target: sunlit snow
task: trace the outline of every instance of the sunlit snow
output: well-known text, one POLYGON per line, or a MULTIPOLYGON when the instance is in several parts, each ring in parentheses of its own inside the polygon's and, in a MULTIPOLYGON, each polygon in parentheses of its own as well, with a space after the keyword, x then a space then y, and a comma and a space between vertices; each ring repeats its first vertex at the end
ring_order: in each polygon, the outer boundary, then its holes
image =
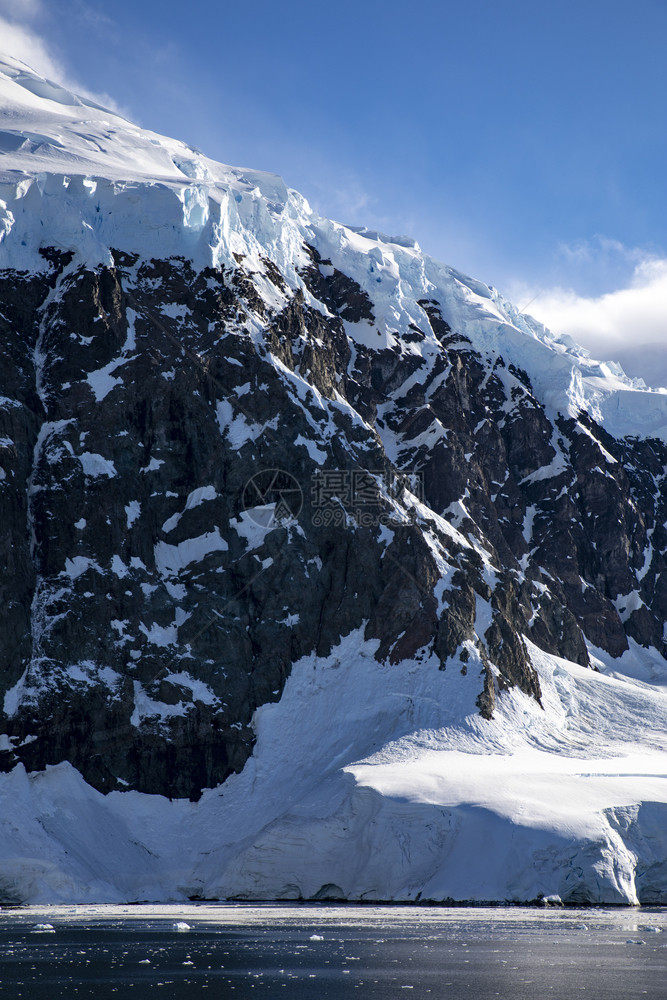
MULTIPOLYGON (((195 803, 133 792, 97 793, 68 762, 28 775, 22 766, 0 776, 0 793, 11 806, 0 815, 0 878, 7 894, 31 902, 213 898, 310 898, 330 884, 353 899, 524 900, 579 892, 603 903, 631 903, 665 894, 667 833, 667 688, 664 659, 633 644, 619 660, 592 649, 595 672, 529 647, 543 695, 541 705, 516 689, 501 692, 492 721, 482 719, 476 703, 483 664, 471 642, 465 672, 455 656, 442 671, 435 657, 418 656, 394 666, 375 660, 376 644, 359 631, 346 635, 327 657, 305 656, 294 665, 279 701, 259 707, 252 721, 257 746, 243 769, 195 803)), ((425 338, 411 347, 429 368, 440 351, 419 300, 434 300, 456 335, 469 337, 475 350, 524 369, 551 416, 586 410, 613 435, 667 436, 667 391, 652 391, 516 310, 493 289, 430 258, 411 239, 352 229, 320 217, 275 175, 220 165, 182 143, 144 130, 5 59, 0 62, 0 267, 43 272, 39 233, 58 231, 61 248, 75 250, 74 264, 112 264, 111 246, 150 257, 189 256, 196 266, 235 267, 241 253, 268 310, 286 301, 267 275, 267 260, 310 301, 300 270, 309 263, 304 242, 360 285, 372 301, 375 320, 344 324, 351 346, 389 347, 416 325, 425 338)), ((317 446, 338 434, 333 414, 343 413, 366 434, 371 429, 341 395, 326 401, 305 378, 269 356, 314 433, 295 442, 317 462, 324 454, 317 446)), ((178 577, 227 546, 218 527, 178 542, 158 541, 153 547, 154 568, 175 600, 185 593, 178 577)), ((454 525, 413 498, 413 506, 443 579, 450 572, 435 531, 464 548, 477 547, 487 580, 498 571, 474 537, 466 540, 456 527, 466 519, 465 496, 453 504, 454 525)), ((217 403, 218 427, 234 449, 251 445, 266 429, 244 415, 242 386, 237 399, 217 403)), ((133 325, 114 360, 86 377, 97 402, 119 389, 135 348, 133 325)), ((186 713, 185 704, 159 702, 135 679, 133 725, 149 720, 158 727, 186 713)), ((253 551, 276 525, 270 504, 232 518, 231 526, 253 551)), ((167 534, 187 526, 185 514, 218 495, 208 483, 181 499, 161 528, 167 534)), ((143 624, 144 639, 157 651, 170 649, 185 618, 177 609, 172 622, 143 624)), ((117 476, 114 461, 87 450, 76 456, 83 475, 102 479, 117 476)), ((164 676, 206 706, 214 704, 213 691, 181 670, 164 676)), ((75 554, 60 571, 63 584, 104 570, 90 558, 75 554)), ((25 673, 5 695, 4 710, 11 717, 27 684, 25 673)), ((137 557, 127 566, 114 554, 109 566, 119 577, 147 567, 137 557)), ((37 450, 70 424, 60 420, 42 426, 37 450)), ((490 603, 478 596, 477 629, 482 632, 490 621, 490 603)), ((557 454, 532 480, 555 476, 563 466, 557 454)), ((142 514, 137 499, 124 506, 128 531, 142 514)), ((621 616, 639 606, 633 591, 616 601, 621 616)), ((148 456, 141 472, 149 476, 164 465, 167 457, 148 456)), ((262 337, 262 317, 248 316, 248 337, 262 337)), ((77 663, 69 680, 84 685, 88 667, 77 663)), ((445 432, 436 424, 422 438, 427 448, 445 432)), ((387 430, 385 448, 391 458, 401 443, 387 430)), ((125 621, 119 615, 112 626, 122 647, 125 621)), ((522 531, 529 542, 534 511, 530 507, 522 531)), ((167 303, 165 312, 177 322, 181 307, 167 303)), ((157 586, 140 583, 147 599, 157 586)))
MULTIPOLYGON (((649 390, 641 380, 627 378, 616 363, 596 361, 568 337, 557 337, 539 323, 521 313, 492 288, 426 256, 412 239, 345 227, 315 215, 306 201, 275 175, 220 165, 183 143, 143 129, 30 73, 22 63, 5 56, 0 64, 0 137, 4 151, 0 165, 0 266, 41 271, 46 265, 33 229, 58 230, 60 246, 75 249, 80 263, 111 263, 110 247, 119 245, 148 257, 188 254, 197 266, 236 266, 234 253, 242 253, 256 275, 257 286, 270 308, 281 302, 276 286, 264 278, 264 258, 274 262, 293 289, 301 289, 308 301, 311 296, 298 272, 306 263, 304 241, 316 246, 322 258, 358 282, 372 298, 376 322, 345 323, 350 340, 373 347, 392 346, 396 335, 427 326, 419 299, 435 299, 453 330, 470 338, 475 348, 484 354, 499 354, 527 372, 537 393, 551 410, 575 415, 584 408, 613 435, 653 434, 667 439, 667 390, 649 390), (139 205, 143 225, 135 225, 139 205)), ((122 368, 132 358, 131 332, 117 359, 88 377, 97 399, 103 399, 122 380, 122 368)), ((221 411, 220 422, 240 447, 260 431, 246 423, 241 413, 221 411)), ((426 358, 432 356, 433 334, 428 332, 418 351, 426 358)), ((165 306, 175 317, 179 307, 165 306)))

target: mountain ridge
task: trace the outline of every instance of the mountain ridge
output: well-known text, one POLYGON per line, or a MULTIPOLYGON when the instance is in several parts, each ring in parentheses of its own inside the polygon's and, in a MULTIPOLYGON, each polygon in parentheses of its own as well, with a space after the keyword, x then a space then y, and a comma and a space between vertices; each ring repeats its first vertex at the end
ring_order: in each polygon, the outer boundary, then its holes
MULTIPOLYGON (((193 263, 202 266, 219 263, 233 264, 233 249, 214 239, 217 224, 212 218, 211 206, 232 197, 238 205, 249 195, 255 248, 258 236, 265 241, 262 251, 273 251, 282 270, 294 282, 294 240, 285 253, 280 240, 271 239, 271 214, 307 224, 316 237, 319 223, 325 226, 329 222, 313 214, 304 198, 286 186, 278 175, 223 166, 210 160, 193 147, 138 128, 116 114, 82 100, 57 85, 31 74, 16 61, 6 64, 3 74, 4 136, 19 146, 3 155, 4 170, 25 172, 25 183, 40 176, 39 167, 58 177, 83 177, 84 189, 93 195, 94 178, 123 182, 150 178, 152 183, 177 192, 183 217, 177 228, 180 251, 192 254, 193 263), (267 216, 253 218, 255 206, 252 195, 257 190, 261 195, 260 206, 268 206, 267 216), (74 116, 71 109, 81 106, 88 116, 74 116), (30 133, 25 124, 43 128, 43 133, 30 133), (22 120, 23 129, 7 129, 7 124, 15 125, 22 120), (183 237, 192 236, 191 246, 183 237)), ((571 408, 581 404, 599 421, 613 420, 595 401, 601 391, 617 393, 621 388, 631 393, 634 405, 645 406, 640 379, 626 379, 612 363, 589 360, 589 353, 566 337, 556 337, 541 324, 520 313, 491 287, 427 258, 438 277, 446 277, 462 294, 464 305, 501 321, 508 335, 514 321, 522 334, 548 346, 562 367, 581 370, 584 388, 576 387, 570 399, 571 408)), ((409 237, 393 237, 363 228, 333 224, 334 230, 327 233, 329 250, 348 233, 351 247, 357 238, 362 254, 382 256, 382 245, 419 251, 417 243, 409 237)), ((79 224, 70 244, 88 263, 111 263, 108 245, 91 237, 83 239, 79 224)), ((119 218, 113 220, 116 237, 137 236, 135 227, 119 218)), ((657 426, 647 425, 650 431, 665 437, 664 400, 652 400, 660 413, 657 426)), ((147 239, 136 242, 137 251, 155 250, 155 234, 149 227, 147 239)), ((613 427, 611 433, 637 433, 639 426, 613 427)), ((34 270, 44 263, 33 252, 30 263, 34 270)), ((114 201, 115 217, 124 209, 121 198, 114 201)), ((495 338, 489 328, 478 347, 495 338)), ((609 410, 628 411, 621 401, 609 410)), ((532 347, 521 338, 521 348, 530 352, 532 347)), ((164 241, 166 225, 161 225, 159 236, 164 241)), ((286 227, 277 226, 281 239, 286 227)), ((104 223, 96 220, 103 236, 104 223)), ((29 192, 19 188, 22 199, 29 192)), ((6 261, 17 268, 19 261, 6 261)))
POLYGON ((183 144, 146 132, 9 62, 0 78, 4 109, 0 123, 0 330, 5 350, 1 405, 3 552, 3 782, 20 803, 26 832, 6 826, 0 873, 7 899, 215 896, 342 898, 532 899, 555 888, 569 901, 610 902, 663 899, 665 853, 654 853, 650 832, 667 802, 662 774, 665 704, 667 392, 652 391, 519 313, 493 289, 423 255, 415 242, 321 219, 276 176, 217 165, 183 144), (512 871, 468 857, 460 879, 454 859, 469 836, 512 845, 512 871), (515 773, 503 798, 492 791, 507 756, 533 776, 523 790, 515 773), (100 822, 117 832, 109 869, 93 844, 100 822), (462 785, 446 775, 464 754, 485 758, 487 775, 467 767, 462 785), (89 818, 78 835, 67 807, 57 804, 61 785, 89 818), (197 832, 186 859, 179 859, 157 828, 171 829, 182 852, 189 822, 197 832), (45 830, 45 868, 30 847, 36 824, 45 830), (550 808, 543 795, 556 771, 560 790, 550 808), (635 744, 641 746, 643 781, 636 782, 635 744), (484 815, 470 807, 483 784, 484 815), (580 761, 597 761, 587 785, 580 761), (298 850, 307 828, 313 856, 298 850), (620 769, 610 785, 605 755, 620 769), (643 713, 632 730, 627 705, 643 713), (142 851, 159 858, 142 872, 142 851))

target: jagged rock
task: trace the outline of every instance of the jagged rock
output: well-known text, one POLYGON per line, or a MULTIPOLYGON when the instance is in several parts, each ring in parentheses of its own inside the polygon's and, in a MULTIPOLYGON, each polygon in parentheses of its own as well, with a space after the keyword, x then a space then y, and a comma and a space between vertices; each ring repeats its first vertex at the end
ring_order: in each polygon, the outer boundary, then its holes
POLYGON ((540 704, 541 689, 524 640, 583 665, 590 664, 589 646, 619 657, 632 640, 667 654, 663 631, 667 610, 667 451, 659 399, 645 403, 656 436, 614 435, 613 387, 584 386, 585 358, 558 348, 556 369, 567 373, 562 391, 541 380, 541 362, 556 357, 549 335, 488 288, 430 260, 411 242, 321 221, 276 178, 222 167, 218 181, 194 151, 162 152, 176 173, 159 185, 104 175, 104 162, 94 177, 29 169, 39 151, 27 146, 5 178, 0 209, 0 332, 4 361, 0 378, 0 553, 5 571, 0 582, 0 685, 4 698, 2 766, 36 769, 68 760, 101 791, 124 788, 191 798, 242 769, 253 751, 255 709, 280 698, 294 663, 313 652, 323 658, 348 634, 362 628, 378 659, 395 667, 433 656, 447 677, 457 672, 476 677, 479 712, 490 719, 500 692, 514 686, 540 704), (136 226, 137 198, 151 224, 136 226))
MULTIPOLYGON (((524 379, 508 372, 509 395, 479 355, 457 340, 423 380, 403 389, 424 362, 402 359, 401 347, 358 350, 354 364, 339 314, 370 315, 365 296, 341 272, 308 274, 309 289, 324 296, 318 309, 296 292, 266 325, 266 347, 258 351, 237 324, 256 305, 251 273, 198 272, 184 259, 140 261, 117 250, 115 268, 75 269, 55 251, 45 250, 49 275, 22 279, 23 296, 4 295, 6 329, 21 330, 3 389, 15 403, 3 411, 14 464, 5 490, 4 688, 23 684, 5 728, 15 747, 4 764, 22 760, 30 769, 68 759, 100 790, 122 786, 191 797, 243 767, 254 742, 250 722, 255 707, 279 697, 292 663, 313 648, 325 656, 340 637, 367 621, 367 636, 379 639, 377 656, 397 663, 431 647, 445 669, 469 641, 478 646, 487 665, 480 681, 480 710, 489 717, 495 700, 492 663, 501 686, 517 685, 539 700, 539 684, 526 656, 521 633, 551 651, 587 664, 585 637, 617 656, 627 647, 626 632, 609 595, 631 590, 646 537, 645 519, 628 499, 632 443, 620 450, 588 419, 560 421, 564 467, 554 482, 530 477, 555 460, 554 429, 524 379), (383 482, 399 476, 372 426, 359 427, 345 409, 327 413, 314 395, 297 398, 274 366, 274 358, 328 400, 365 401, 366 420, 378 412, 401 439, 400 468, 420 470, 426 507, 460 524, 460 544, 429 526, 442 557, 456 566, 441 612, 435 594, 443 569, 422 535, 425 523, 406 517, 411 501, 388 493, 383 482), (299 521, 264 532, 243 509, 243 488, 263 467, 286 470, 303 494, 299 521), (479 540, 503 572, 490 590, 482 561, 463 548, 466 536, 479 540), (491 623, 482 633, 476 625, 477 600, 491 601, 491 623), (399 509, 403 519, 383 542, 376 527, 399 509), (334 475, 323 498, 314 497, 316 473, 334 475), (41 399, 28 377, 37 343, 41 399), (205 558, 186 555, 191 539, 208 540, 205 558), (435 446, 424 449, 423 439, 432 426, 446 431, 435 446), (521 559, 527 582, 517 587, 521 559), (455 509, 465 495, 465 516, 455 509)), ((648 600, 628 615, 625 628, 638 642, 662 641, 648 600)), ((424 317, 443 341, 454 334, 431 302, 424 317)))

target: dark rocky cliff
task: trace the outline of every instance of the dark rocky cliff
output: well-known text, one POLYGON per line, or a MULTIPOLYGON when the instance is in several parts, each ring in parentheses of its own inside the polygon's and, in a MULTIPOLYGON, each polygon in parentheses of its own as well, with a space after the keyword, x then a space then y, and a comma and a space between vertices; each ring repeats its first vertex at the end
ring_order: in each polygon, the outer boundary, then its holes
POLYGON ((253 748, 252 711, 279 697, 293 662, 313 650, 326 655, 341 636, 366 623, 366 635, 378 640, 377 656, 398 663, 436 651, 443 671, 475 671, 479 678, 479 711, 489 718, 499 689, 513 684, 540 700, 539 684, 521 637, 582 665, 590 664, 586 642, 619 656, 631 640, 666 652, 662 631, 667 612, 665 476, 667 447, 656 439, 612 439, 588 414, 551 417, 521 367, 478 353, 435 299, 421 299, 422 321, 386 346, 370 295, 310 246, 303 248, 299 290, 267 259, 260 274, 238 253, 235 267, 197 269, 184 257, 146 259, 115 249, 113 267, 85 268, 69 253, 44 245, 45 270, 38 274, 6 270, 0 277, 1 595, 0 687, 5 697, 2 725, 12 747, 0 755, 4 770, 21 761, 30 771, 67 759, 99 790, 135 789, 191 798, 242 768, 253 748), (351 342, 345 323, 377 325, 379 349, 351 342), (437 354, 425 359, 418 346, 436 336, 437 354), (267 306, 267 281, 278 305, 267 306))

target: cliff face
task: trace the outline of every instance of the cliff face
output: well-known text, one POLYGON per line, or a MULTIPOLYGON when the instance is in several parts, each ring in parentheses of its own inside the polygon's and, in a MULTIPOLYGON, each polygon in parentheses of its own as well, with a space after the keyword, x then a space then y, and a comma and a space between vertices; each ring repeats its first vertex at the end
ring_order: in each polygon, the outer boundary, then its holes
POLYGON ((651 391, 520 313, 493 289, 427 257, 413 240, 347 227, 320 217, 276 176, 219 165, 182 143, 145 131, 35 75, 16 60, 0 59, 0 791, 12 808, 0 812, 0 900, 25 902, 207 898, 524 901, 555 893, 572 902, 666 901, 666 558, 667 391, 651 391))
POLYGON ((667 449, 660 440, 614 439, 583 410, 576 415, 548 412, 525 372, 498 352, 482 353, 457 327, 435 294, 412 304, 420 319, 402 333, 387 329, 370 294, 309 243, 300 247, 297 288, 268 258, 254 264, 237 251, 234 266, 197 267, 185 257, 144 259, 128 249, 112 248, 113 264, 90 267, 49 243, 40 247, 43 271, 2 271, 2 532, 3 575, 1 672, 4 700, 5 770, 21 762, 31 771, 69 760, 96 789, 130 789, 193 798, 242 768, 253 749, 252 715, 257 706, 279 699, 293 662, 308 654, 326 657, 342 637, 359 628, 378 641, 376 656, 395 664, 436 655, 442 671, 474 674, 482 716, 492 717, 498 690, 515 685, 540 702, 540 686, 522 639, 582 665, 589 664, 587 642, 618 657, 631 639, 664 652, 663 623, 666 616, 664 475, 667 449))

